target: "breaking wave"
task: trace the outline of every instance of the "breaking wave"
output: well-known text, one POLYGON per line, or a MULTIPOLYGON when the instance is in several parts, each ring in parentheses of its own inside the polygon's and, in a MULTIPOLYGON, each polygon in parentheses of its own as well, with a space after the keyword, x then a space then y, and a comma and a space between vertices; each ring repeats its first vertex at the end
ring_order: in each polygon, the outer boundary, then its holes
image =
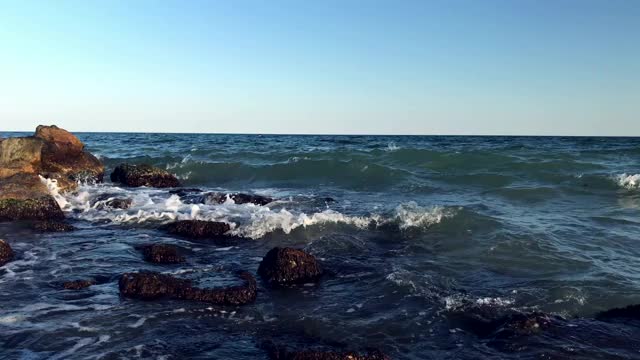
POLYGON ((183 202, 179 196, 169 194, 165 191, 154 189, 126 189, 105 185, 81 185, 77 191, 71 194, 60 195, 55 182, 48 181, 48 186, 63 210, 79 219, 95 222, 108 222, 124 224, 163 223, 179 220, 203 220, 228 222, 231 226, 230 234, 255 239, 259 239, 270 233, 278 231, 288 234, 297 229, 320 225, 335 224, 343 224, 363 229, 392 225, 402 231, 410 229, 426 229, 456 214, 457 209, 440 206, 421 206, 414 202, 402 203, 390 211, 360 215, 348 215, 332 209, 326 209, 322 211, 311 211, 297 208, 295 203, 287 202, 270 206, 260 206, 252 204, 235 204, 231 198, 221 204, 200 203, 196 204, 183 202), (132 201, 130 209, 115 209, 105 205, 109 201, 118 198, 130 198, 132 201))
POLYGON ((618 175, 615 178, 615 179, 620 187, 622 187, 626 189, 632 190, 640 188, 640 174, 633 174, 629 175, 625 173, 618 175))

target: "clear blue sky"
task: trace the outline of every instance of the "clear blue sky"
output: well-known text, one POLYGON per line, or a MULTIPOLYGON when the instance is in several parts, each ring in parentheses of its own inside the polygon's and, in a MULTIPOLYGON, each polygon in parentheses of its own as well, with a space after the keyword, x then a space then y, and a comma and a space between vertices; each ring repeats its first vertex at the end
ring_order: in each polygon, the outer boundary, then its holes
POLYGON ((0 1, 0 130, 32 130, 39 123, 54 123, 74 131, 144 131, 177 132, 434 134, 511 134, 640 135, 640 0, 430 0, 216 1, 0 1))

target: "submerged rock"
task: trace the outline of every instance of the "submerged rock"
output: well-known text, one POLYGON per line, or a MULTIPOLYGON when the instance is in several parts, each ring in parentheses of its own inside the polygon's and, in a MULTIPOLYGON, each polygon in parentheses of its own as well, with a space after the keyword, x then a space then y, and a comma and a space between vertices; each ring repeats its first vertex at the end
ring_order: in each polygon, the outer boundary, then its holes
POLYGON ((640 320, 640 304, 634 304, 636 305, 631 305, 621 308, 615 308, 601 312, 596 315, 596 319, 601 321, 624 320, 640 320))
POLYGON ((118 182, 127 186, 136 187, 142 186, 159 188, 176 187, 180 186, 180 183, 176 177, 165 170, 146 164, 137 165, 125 164, 121 164, 115 168, 110 177, 112 182, 118 182))
POLYGON ((285 346, 278 346, 270 342, 266 342, 261 345, 267 352, 270 359, 275 360, 389 360, 390 358, 380 351, 376 349, 365 354, 350 351, 342 352, 329 351, 311 350, 290 350, 285 346))
POLYGON ((250 273, 243 271, 237 275, 244 281, 244 285, 228 287, 209 289, 198 288, 193 286, 191 280, 176 278, 172 276, 155 272, 126 273, 122 275, 119 281, 119 285, 120 293, 126 297, 147 300, 152 300, 164 298, 201 301, 221 305, 243 305, 255 301, 257 290, 257 286, 255 278, 250 273))
POLYGON ((176 246, 165 244, 151 244, 138 247, 138 248, 142 253, 145 261, 153 263, 166 264, 181 263, 185 261, 185 258, 179 254, 178 248, 176 246))
POLYGON ((514 310, 502 309, 491 306, 475 306, 471 307, 458 309, 447 314, 449 320, 452 328, 459 328, 474 334, 479 337, 504 338, 510 338, 516 336, 531 335, 547 329, 563 320, 556 316, 538 312, 523 313, 514 310))
POLYGON ((207 238, 216 238, 223 237, 231 228, 229 224, 224 222, 220 222, 197 220, 182 220, 165 225, 164 229, 171 234, 200 239, 207 238))
POLYGON ((42 182, 38 176, 33 174, 19 173, 7 178, 0 179, 0 221, 27 220, 60 220, 64 218, 64 214, 53 197, 49 195, 48 189, 42 182))
POLYGON ((64 282, 62 285, 64 289, 71 290, 78 290, 83 289, 95 284, 95 280, 90 279, 92 280, 77 280, 64 282))
POLYGON ((258 273, 270 286, 281 286, 306 283, 315 281, 323 274, 323 270, 314 256, 298 249, 276 247, 269 251, 263 259, 259 266, 258 273))
POLYGON ((4 240, 0 239, 0 266, 4 266, 7 263, 13 260, 14 254, 12 249, 10 245, 4 240))
POLYGON ((62 222, 52 221, 41 221, 32 224, 34 230, 42 232, 67 232, 74 231, 75 227, 71 225, 62 222))
POLYGON ((105 205, 112 208, 117 209, 127 209, 131 206, 132 202, 132 199, 129 199, 118 198, 106 201, 105 205))

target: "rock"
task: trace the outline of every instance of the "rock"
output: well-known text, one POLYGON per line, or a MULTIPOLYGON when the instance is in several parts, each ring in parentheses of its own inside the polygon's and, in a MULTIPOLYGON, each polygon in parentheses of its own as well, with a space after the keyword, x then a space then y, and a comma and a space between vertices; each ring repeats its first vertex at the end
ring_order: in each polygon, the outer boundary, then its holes
POLYGON ((601 321, 622 320, 640 320, 640 303, 635 305, 631 305, 621 308, 615 308, 601 312, 596 315, 596 319, 601 321))
POLYGON ((0 179, 9 177, 19 173, 37 174, 40 169, 42 157, 42 149, 44 145, 44 141, 40 139, 32 137, 23 137, 21 138, 10 138, 6 139, 0 143, 0 179))
POLYGON ((95 280, 75 280, 73 281, 69 281, 62 284, 64 289, 71 290, 78 290, 83 289, 95 284, 95 280))
POLYGON ((257 286, 255 278, 249 273, 244 271, 239 273, 239 277, 246 282, 242 285, 215 289, 203 289, 192 286, 192 281, 185 279, 179 279, 172 276, 155 272, 150 272, 128 273, 123 274, 119 281, 119 285, 120 293, 126 297, 147 300, 153 300, 163 298, 200 301, 221 305, 243 305, 255 301, 257 290, 257 286))
POLYGON ((104 173, 104 166, 96 157, 84 150, 84 144, 72 134, 55 126, 38 126, 35 135, 30 137, 10 138, 0 142, 0 180, 18 174, 41 175, 46 178, 55 179, 61 191, 70 190, 76 188, 78 180, 97 182, 101 181, 104 173))
POLYGON ((252 194, 236 193, 207 193, 203 195, 203 199, 202 203, 209 204, 221 204, 227 201, 228 197, 229 198, 234 201, 235 204, 245 204, 249 203, 262 206, 273 202, 272 198, 264 196, 252 194))
POLYGON ((48 189, 42 182, 37 175, 24 173, 20 173, 4 179, 0 179, 0 221, 27 220, 60 220, 64 218, 64 214, 53 197, 49 195, 48 189))
POLYGON ((213 239, 225 236, 225 235, 231 228, 229 224, 224 222, 220 222, 196 220, 182 220, 165 225, 164 229, 171 234, 183 236, 191 238, 208 238, 213 239))
POLYGON ((137 165, 125 164, 121 164, 115 168, 111 175, 111 181, 121 183, 127 186, 136 187, 144 186, 149 187, 165 188, 168 187, 176 187, 180 186, 180 183, 176 177, 168 172, 159 168, 146 164, 137 165))
POLYGON ((460 308, 447 314, 450 323, 452 328, 459 328, 483 338, 510 338, 515 336, 530 335, 549 328, 555 323, 562 321, 561 318, 540 312, 523 313, 514 310, 497 308, 493 306, 475 305, 460 308))
POLYGON ((33 224, 33 229, 37 231, 44 232, 67 232, 74 231, 75 227, 71 225, 62 222, 50 221, 41 221, 33 224))
POLYGON ((109 200, 104 204, 107 206, 116 209, 127 209, 131 206, 132 202, 132 199, 127 199, 118 198, 110 200, 109 200))
POLYGON ((366 354, 362 354, 350 351, 342 352, 311 350, 290 350, 285 346, 278 346, 270 342, 266 342, 261 345, 267 352, 270 359, 275 360, 389 360, 390 358, 380 351, 376 350, 371 351, 366 354))
POLYGON ((266 281, 268 285, 275 287, 312 282, 316 281, 324 272, 315 257, 301 250, 290 248, 282 248, 276 247, 268 252, 259 265, 258 274, 266 281))
POLYGON ((138 247, 138 248, 143 254, 144 260, 148 262, 162 264, 166 264, 181 263, 185 261, 185 258, 179 254, 178 248, 176 246, 165 244, 151 244, 138 247))
POLYGON ((0 266, 4 266, 7 263, 13 260, 14 254, 12 249, 8 243, 4 240, 0 239, 0 266))

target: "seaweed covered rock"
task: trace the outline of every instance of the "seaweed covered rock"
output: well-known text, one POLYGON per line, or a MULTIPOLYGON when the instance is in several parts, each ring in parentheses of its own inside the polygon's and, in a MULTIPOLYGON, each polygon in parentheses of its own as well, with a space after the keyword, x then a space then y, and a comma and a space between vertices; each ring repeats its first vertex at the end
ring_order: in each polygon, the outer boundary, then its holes
POLYGON ((244 281, 243 285, 220 288, 208 289, 193 287, 191 280, 176 278, 172 276, 155 272, 124 273, 119 280, 119 288, 121 295, 126 297, 144 300, 152 300, 164 298, 199 301, 222 305, 243 305, 255 301, 257 290, 257 286, 255 278, 249 272, 238 272, 238 276, 244 281))
POLYGON ((115 168, 110 177, 112 182, 118 182, 131 187, 139 187, 143 186, 160 188, 175 187, 180 186, 180 183, 176 177, 165 170, 146 164, 137 165, 127 164, 121 164, 115 168))
POLYGON ((349 351, 342 352, 334 351, 312 350, 291 350, 284 346, 278 346, 269 341, 262 344, 262 348, 266 350, 270 359, 275 360, 387 360, 391 359, 379 350, 373 350, 366 353, 366 354, 349 351))
POLYGON ((67 232, 74 231, 75 227, 71 225, 62 222, 54 221, 40 221, 32 224, 32 228, 37 231, 42 232, 67 232))
POLYGON ((312 282, 316 281, 324 272, 315 257, 301 250, 292 248, 282 248, 276 247, 268 252, 259 265, 258 274, 266 281, 268 285, 275 287, 312 282))
POLYGON ((13 260, 14 254, 12 249, 10 245, 4 240, 0 239, 0 266, 4 266, 7 263, 13 260))
POLYGON ((145 261, 153 263, 164 264, 168 264, 181 263, 185 261, 184 256, 181 256, 179 252, 178 247, 172 245, 164 244, 150 244, 146 245, 143 245, 137 248, 142 252, 145 261))
POLYGON ((19 173, 7 178, 0 179, 0 221, 27 220, 60 220, 64 218, 64 214, 55 200, 49 193, 47 188, 36 174, 19 173))
POLYGON ((71 290, 80 290, 88 287, 95 284, 95 281, 91 279, 92 280, 76 280, 64 282, 62 285, 64 289, 71 290))
POLYGON ((199 220, 183 220, 171 223, 164 226, 164 230, 171 234, 192 238, 199 239, 211 238, 212 239, 218 238, 224 236, 231 228, 229 224, 224 222, 207 221, 199 220))

